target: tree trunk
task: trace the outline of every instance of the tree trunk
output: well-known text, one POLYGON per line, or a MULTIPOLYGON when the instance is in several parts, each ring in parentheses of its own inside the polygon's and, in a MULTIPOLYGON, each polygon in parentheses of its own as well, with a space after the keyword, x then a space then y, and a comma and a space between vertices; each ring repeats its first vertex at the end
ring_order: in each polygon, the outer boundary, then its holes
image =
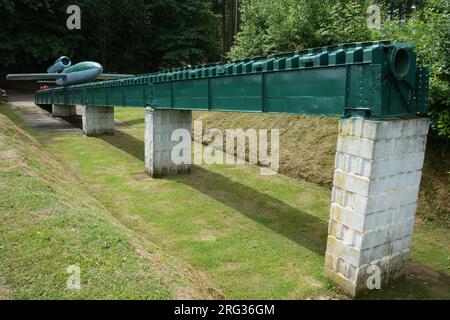
POLYGON ((221 5, 222 13, 222 52, 221 56, 222 64, 225 60, 226 50, 226 27, 226 7, 225 0, 222 0, 222 7, 221 5))

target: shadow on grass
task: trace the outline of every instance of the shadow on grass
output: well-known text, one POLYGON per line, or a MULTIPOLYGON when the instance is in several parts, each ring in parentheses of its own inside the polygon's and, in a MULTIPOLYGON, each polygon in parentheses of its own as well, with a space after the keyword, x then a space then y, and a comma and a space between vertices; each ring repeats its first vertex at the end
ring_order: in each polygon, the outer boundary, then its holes
POLYGON ((125 121, 121 121, 121 123, 128 126, 132 126, 138 124, 143 124, 145 121, 144 117, 140 117, 140 118, 133 119, 125 121))
POLYGON ((271 229, 287 238, 316 253, 323 256, 326 248, 327 232, 327 227, 328 223, 315 216, 287 204, 275 198, 236 181, 231 180, 227 177, 198 166, 194 166, 191 174, 171 176, 165 178, 185 184, 235 210, 257 222, 271 229))
MULTIPOLYGON (((76 116, 62 117, 58 117, 69 123, 69 124, 75 128, 83 130, 82 129, 82 116, 80 115, 74 115, 76 116)), ((52 105, 38 105, 36 106, 43 110, 44 110, 52 114, 52 105)))
POLYGON ((429 299, 446 300, 450 299, 450 277, 429 267, 416 262, 409 261, 407 271, 405 276, 390 284, 380 290, 373 290, 368 292, 358 299, 364 300, 371 299, 393 299, 409 300, 414 299, 429 299))
MULTIPOLYGON (((320 219, 297 208, 291 206, 271 196, 217 173, 198 166, 194 166, 191 174, 168 176, 165 179, 182 183, 230 207, 260 224, 297 243, 301 246, 321 256, 325 253, 327 235, 327 222, 320 219)), ((450 278, 446 275, 423 266, 409 270, 406 276, 385 287, 381 290, 376 290, 368 292, 358 299, 450 299, 450 278)), ((144 162, 144 144, 142 140, 117 129, 115 136, 101 136, 102 140, 144 162)))
POLYGON ((121 150, 133 156, 139 160, 143 162, 145 157, 144 152, 145 152, 144 145, 143 141, 133 136, 122 131, 116 130, 114 135, 108 136, 109 135, 99 137, 104 141, 121 150))
MULTIPOLYGON (((323 257, 326 247, 327 231, 327 222, 279 200, 236 181, 232 181, 227 177, 198 166, 193 166, 191 174, 167 176, 163 178, 185 184, 235 210, 257 222, 271 229, 323 257)), ((115 136, 102 136, 101 139, 115 147, 133 156, 139 160, 144 161, 144 142, 122 131, 116 131, 115 136)))

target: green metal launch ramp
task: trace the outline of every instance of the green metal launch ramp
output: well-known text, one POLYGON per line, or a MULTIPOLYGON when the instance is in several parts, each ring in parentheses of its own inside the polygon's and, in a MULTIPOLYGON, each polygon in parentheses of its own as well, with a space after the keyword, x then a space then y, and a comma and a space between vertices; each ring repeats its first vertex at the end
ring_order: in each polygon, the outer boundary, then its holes
POLYGON ((428 78, 428 69, 417 66, 414 44, 408 43, 395 43, 388 41, 345 44, 233 61, 227 64, 214 63, 166 70, 160 72, 116 80, 105 81, 45 90, 36 91, 36 104, 41 105, 55 104, 68 105, 140 107, 151 107, 155 109, 166 109, 282 113, 291 114, 381 117, 413 115, 421 114, 427 112, 428 78))

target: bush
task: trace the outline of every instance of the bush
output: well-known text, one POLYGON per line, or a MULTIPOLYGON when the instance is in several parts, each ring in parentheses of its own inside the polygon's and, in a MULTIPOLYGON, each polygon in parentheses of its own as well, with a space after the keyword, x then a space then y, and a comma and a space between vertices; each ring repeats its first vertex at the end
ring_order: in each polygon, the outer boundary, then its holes
POLYGON ((432 129, 436 130, 437 134, 445 137, 450 138, 450 118, 448 117, 450 106, 450 0, 426 0, 423 10, 418 10, 408 19, 404 21, 400 20, 388 21, 382 25, 382 29, 378 33, 374 33, 373 37, 405 41, 415 42, 419 63, 430 68, 430 105, 429 114, 432 120, 432 129))
POLYGON ((275 52, 299 50, 311 47, 319 46, 323 44, 323 37, 320 33, 321 22, 328 17, 328 9, 332 1, 328 0, 321 1, 313 0, 243 0, 241 6, 241 16, 242 20, 241 31, 237 34, 235 43, 228 55, 232 59, 236 59, 251 56, 266 55, 275 52))
MULTIPOLYGON (((313 0, 242 0, 242 29, 237 35, 235 44, 229 54, 229 58, 241 58, 250 56, 265 55, 272 53, 340 43, 384 39, 413 42, 416 44, 419 63, 430 67, 430 116, 432 120, 432 129, 442 136, 449 138, 450 126, 449 118, 450 98, 450 0, 429 0, 421 1, 420 7, 411 14, 409 7, 406 14, 397 14, 395 19, 389 16, 386 12, 395 12, 395 5, 390 1, 379 1, 382 11, 381 30, 370 30, 367 26, 368 15, 367 10, 372 1, 360 0, 323 1, 313 0)), ((399 12, 405 9, 404 3, 398 2, 399 12)))
POLYGON ((369 5, 364 1, 350 0, 348 1, 337 1, 330 9, 327 19, 322 21, 320 33, 323 38, 323 45, 351 42, 371 40, 371 31, 367 25, 367 9, 369 5))

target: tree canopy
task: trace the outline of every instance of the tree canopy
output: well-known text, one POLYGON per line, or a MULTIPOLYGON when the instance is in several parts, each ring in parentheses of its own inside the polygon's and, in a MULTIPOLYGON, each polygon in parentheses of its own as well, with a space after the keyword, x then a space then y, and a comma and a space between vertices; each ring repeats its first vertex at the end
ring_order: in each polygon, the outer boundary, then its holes
POLYGON ((433 120, 433 125, 440 135, 450 137, 450 0, 337 0, 242 0, 242 16, 241 30, 236 36, 236 41, 228 56, 233 59, 250 56, 265 55, 275 52, 295 50, 341 43, 385 39, 389 40, 410 41, 416 44, 419 62, 423 65, 429 66, 431 71, 430 90, 430 115, 433 120), (376 3, 381 10, 381 29, 370 29, 367 22, 369 6, 376 3))
POLYGON ((69 16, 66 11, 71 2, 64 0, 0 0, 0 65, 7 70, 23 71, 38 67, 45 68, 61 55, 67 55, 76 60, 95 60, 101 62, 107 70, 118 72, 127 72, 142 73, 174 65, 205 62, 209 59, 218 59, 220 52, 218 37, 218 17, 211 9, 210 1, 200 0, 77 0, 76 4, 81 8, 81 30, 67 30, 66 21, 69 16))
POLYGON ((60 55, 69 55, 74 61, 93 60, 101 62, 108 72, 133 73, 144 73, 175 66, 215 61, 225 57, 233 59, 349 42, 385 39, 416 42, 419 61, 431 69, 430 93, 431 113, 435 127, 441 135, 450 136, 450 0, 217 0, 77 0, 76 4, 81 7, 82 29, 69 31, 66 26, 67 15, 66 10, 72 1, 65 0, 0 0, 0 76, 10 71, 43 71, 60 55), (367 22, 369 16, 368 7, 376 3, 381 9, 381 29, 369 29, 367 22))

